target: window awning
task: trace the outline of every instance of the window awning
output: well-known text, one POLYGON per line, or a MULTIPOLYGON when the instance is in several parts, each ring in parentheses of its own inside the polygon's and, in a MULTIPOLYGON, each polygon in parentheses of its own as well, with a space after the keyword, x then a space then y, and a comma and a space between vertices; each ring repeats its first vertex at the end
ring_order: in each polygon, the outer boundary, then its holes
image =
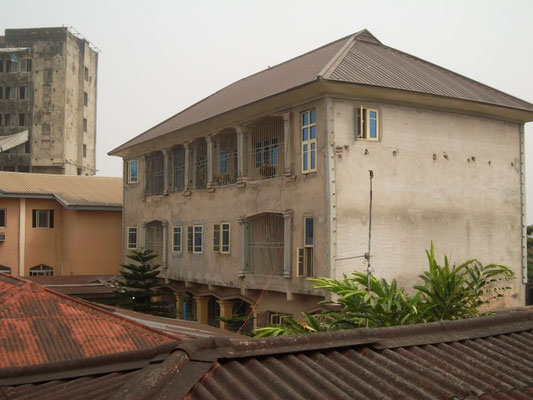
POLYGON ((29 137, 28 130, 23 131, 12 135, 4 136, 0 136, 0 153, 4 151, 8 150, 24 143, 27 142, 29 137))

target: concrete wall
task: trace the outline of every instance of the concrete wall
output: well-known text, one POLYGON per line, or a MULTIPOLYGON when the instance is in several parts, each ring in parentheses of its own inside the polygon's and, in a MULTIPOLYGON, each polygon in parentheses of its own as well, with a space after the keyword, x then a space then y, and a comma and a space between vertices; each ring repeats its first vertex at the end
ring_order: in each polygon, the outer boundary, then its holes
MULTIPOLYGON (((456 264, 475 257, 482 263, 499 263, 509 266, 517 274, 510 296, 497 306, 516 306, 524 304, 524 287, 521 281, 521 210, 519 125, 471 116, 385 104, 334 100, 335 169, 337 222, 336 258, 359 256, 367 251, 368 239, 369 169, 374 170, 373 193, 372 265, 376 276, 398 280, 401 286, 410 287, 421 282, 418 275, 427 268, 426 250, 434 242, 439 261, 446 253, 456 264), (355 139, 355 108, 361 105, 377 108, 380 113, 381 141, 375 142, 355 139)), ((356 269, 363 271, 366 267, 361 258, 335 262, 334 269, 337 278, 356 269)))
POLYGON ((0 228, 0 233, 6 233, 6 241, 0 244, 0 264, 11 268, 12 275, 19 276, 19 246, 23 246, 24 262, 24 271, 23 276, 27 276, 31 267, 41 264, 48 265, 54 269, 54 275, 82 275, 119 274, 121 259, 121 211, 105 211, 71 210, 65 208, 56 201, 51 199, 22 199, 25 210, 24 236, 22 243, 19 239, 21 198, 0 198, 0 208, 6 208, 8 220, 6 228, 0 228), (33 209, 46 210, 54 210, 54 228, 32 228, 32 213, 33 209))
MULTIPOLYGON (((324 130, 322 102, 318 101, 290 109, 290 122, 291 156, 294 179, 280 177, 247 182, 246 187, 231 185, 218 187, 211 193, 204 189, 193 191, 189 197, 179 193, 171 193, 167 196, 151 196, 143 199, 142 189, 145 169, 141 156, 130 158, 140 160, 139 183, 125 185, 124 207, 125 217, 124 227, 137 227, 139 232, 139 243, 143 245, 142 237, 143 223, 155 220, 168 221, 167 252, 170 279, 232 287, 263 288, 268 283, 269 290, 282 292, 311 293, 310 284, 302 277, 296 277, 297 260, 296 249, 303 246, 303 216, 314 216, 316 241, 314 253, 315 276, 323 276, 326 272, 326 235, 325 158, 326 141, 320 132, 324 130), (242 280, 238 276, 239 250, 241 240, 238 219, 265 212, 280 213, 288 209, 294 210, 292 226, 291 279, 275 276, 271 278, 248 274, 242 280), (301 174, 300 112, 316 108, 318 139, 317 146, 318 172, 306 175, 301 174), (231 222, 231 254, 221 254, 212 252, 213 223, 231 222), (186 226, 198 223, 204 226, 204 250, 202 254, 192 254, 186 252, 186 226), (181 254, 171 253, 171 235, 174 224, 183 226, 184 248, 181 254)), ((182 133, 174 139, 176 145, 192 138, 182 133)), ((126 163, 125 159, 125 183, 127 178, 126 163)))

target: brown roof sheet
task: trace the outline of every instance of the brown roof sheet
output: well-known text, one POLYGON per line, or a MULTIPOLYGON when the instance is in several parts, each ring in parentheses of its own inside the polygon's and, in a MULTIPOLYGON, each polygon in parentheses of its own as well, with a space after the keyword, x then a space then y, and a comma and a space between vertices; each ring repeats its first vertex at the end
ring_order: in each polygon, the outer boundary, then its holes
POLYGON ((533 111, 533 104, 526 102, 453 72, 384 45, 366 29, 349 36, 338 40, 295 58, 240 80, 222 89, 139 135, 110 152, 111 155, 133 146, 194 124, 271 96, 282 93, 320 79, 356 84, 361 84, 466 100, 522 110, 533 111))
POLYGON ((103 390, 93 375, 74 380, 53 381, 40 385, 28 385, 0 388, 0 393, 9 393, 12 398, 22 398, 29 393, 36 398, 45 390, 54 390, 55 398, 68 398, 69 393, 79 393, 79 387, 85 387, 86 398, 93 398, 92 392, 98 393, 101 399, 216 399, 223 398, 270 399, 274 398, 295 399, 321 399, 325 398, 346 399, 385 399, 394 398, 439 399, 463 398, 474 399, 533 399, 533 308, 481 318, 385 328, 352 330, 256 340, 232 340, 220 337, 181 342, 167 358, 158 364, 154 362, 125 378, 125 372, 108 377, 122 379, 122 385, 110 386, 110 390, 103 390))
POLYGON ((149 349, 162 344, 187 338, 183 335, 171 335, 129 320, 77 299, 60 294, 29 281, 0 274, 0 344, 0 369, 66 361, 138 350, 149 349))
POLYGON ((77 176, 27 173, 7 172, 1 171, 0 176, 0 196, 19 197, 46 197, 55 198, 59 203, 68 208, 87 209, 121 209, 123 193, 122 178, 89 176, 77 176))

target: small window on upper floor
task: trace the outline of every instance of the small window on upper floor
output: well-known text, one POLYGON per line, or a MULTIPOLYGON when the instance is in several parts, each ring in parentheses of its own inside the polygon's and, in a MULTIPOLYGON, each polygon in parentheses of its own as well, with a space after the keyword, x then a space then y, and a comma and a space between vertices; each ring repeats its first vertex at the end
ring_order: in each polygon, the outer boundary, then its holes
POLYGON ((21 62, 21 71, 24 72, 31 72, 32 70, 32 60, 30 59, 22 59, 21 62))
POLYGON ((27 116, 28 115, 24 113, 20 113, 19 116, 19 127, 24 127, 28 126, 27 116))
POLYGON ((219 252, 225 254, 230 254, 230 223, 222 223, 220 224, 213 224, 213 252, 219 252))
POLYGON ((4 60, 2 59, 0 59, 0 73, 4 72, 4 60))
POLYGON ((19 87, 19 98, 21 99, 25 99, 29 98, 29 93, 28 86, 23 86, 19 87))
POLYGON ((4 98, 3 93, 4 92, 4 88, 0 86, 0 99, 3 99, 4 98))
POLYGON ((40 210, 34 209, 32 212, 32 228, 54 228, 54 210, 40 210))
POLYGON ((195 254, 199 254, 203 252, 203 225, 193 225, 187 227, 187 252, 195 254))
POLYGON ((128 183, 137 183, 138 181, 138 161, 136 160, 129 160, 128 163, 128 183))
POLYGON ((14 54, 13 53, 7 61, 6 59, 6 72, 17 72, 18 68, 18 56, 14 54))
POLYGON ((15 87, 6 87, 6 99, 8 99, 13 100, 17 98, 17 91, 15 87))
POLYGON ((86 158, 87 156, 87 145, 85 144, 84 143, 82 148, 83 158, 86 158))
POLYGON ((53 276, 53 268, 45 265, 44 264, 40 264, 38 265, 30 268, 29 273, 30 271, 30 276, 53 276))
POLYGON ((356 132, 358 140, 359 139, 371 140, 378 141, 380 136, 379 123, 379 113, 377 109, 372 109, 361 106, 356 111, 356 132))
POLYGON ((304 247, 297 249, 298 265, 297 276, 313 276, 314 240, 314 217, 304 217, 304 232, 303 230, 304 238, 304 247))
POLYGON ((5 228, 7 225, 7 210, 5 209, 0 209, 0 228, 5 228))
POLYGON ((88 106, 88 93, 86 92, 84 92, 84 106, 88 106))
POLYGON ((89 71, 87 67, 84 67, 84 77, 87 82, 89 79, 89 71))
POLYGON ((317 168, 317 163, 316 120, 316 110, 309 110, 301 113, 301 123, 302 167, 302 173, 316 172, 317 168))
POLYGON ((84 132, 87 132, 88 130, 88 122, 86 118, 84 118, 83 121, 83 128, 84 132))
POLYGON ((176 253, 181 253, 182 251, 182 233, 183 229, 182 226, 175 226, 173 227, 172 246, 172 251, 176 253))

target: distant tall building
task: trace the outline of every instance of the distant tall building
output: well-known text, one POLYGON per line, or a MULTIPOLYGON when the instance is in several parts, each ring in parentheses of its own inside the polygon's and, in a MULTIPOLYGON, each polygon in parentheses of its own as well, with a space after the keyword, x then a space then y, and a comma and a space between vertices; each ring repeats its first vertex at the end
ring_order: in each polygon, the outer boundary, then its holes
POLYGON ((98 53, 96 48, 74 30, 64 27, 53 28, 5 29, 5 36, 0 36, 0 170, 75 175, 95 175, 96 114, 98 53))

